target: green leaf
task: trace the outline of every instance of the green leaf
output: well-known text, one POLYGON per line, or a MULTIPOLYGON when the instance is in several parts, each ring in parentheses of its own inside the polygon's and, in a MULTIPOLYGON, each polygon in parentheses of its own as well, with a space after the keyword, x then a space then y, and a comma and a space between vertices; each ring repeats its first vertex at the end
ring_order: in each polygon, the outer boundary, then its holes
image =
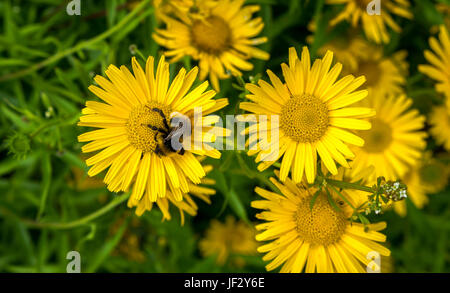
POLYGON ((0 67, 12 67, 25 66, 29 66, 30 64, 30 62, 26 60, 22 59, 3 58, 0 58, 0 67))
POLYGON ((341 208, 337 205, 335 201, 331 195, 331 194, 328 189, 325 188, 326 194, 327 192, 327 197, 328 201, 333 208, 338 212, 342 212, 341 208))
POLYGON ((43 152, 41 161, 42 163, 42 187, 40 205, 37 217, 38 221, 39 220, 43 214, 45 210, 48 195, 50 187, 52 175, 51 173, 52 171, 50 155, 48 152, 43 152))
POLYGON ((321 188, 319 188, 314 194, 310 202, 310 210, 312 210, 315 202, 317 198, 321 192, 321 188))
POLYGON ((227 194, 230 206, 234 212, 235 212, 238 217, 247 223, 250 224, 245 207, 244 206, 237 193, 232 189, 231 188, 227 194))
POLYGON ((114 26, 117 14, 117 0, 108 0, 110 1, 106 1, 107 19, 108 23, 108 27, 112 27, 114 26))
POLYGON ((116 34, 113 37, 113 42, 117 43, 119 42, 135 29, 141 22, 143 20, 148 17, 154 12, 154 8, 150 6, 148 6, 147 10, 146 10, 131 21, 125 26, 116 34))
POLYGON ((64 150, 60 156, 61 160, 62 160, 68 164, 68 166, 74 166, 80 169, 87 171, 89 169, 88 168, 86 164, 79 156, 68 150, 64 150))
POLYGON ((358 215, 358 217, 362 224, 367 225, 371 224, 370 223, 370 222, 365 216, 360 213, 356 214, 358 215))
POLYGON ((23 120, 20 116, 13 112, 9 109, 3 105, 1 105, 1 109, 4 115, 16 126, 20 129, 26 131, 30 129, 30 125, 23 120))
POLYGON ((119 243, 128 225, 128 221, 125 221, 111 239, 107 240, 104 245, 100 248, 89 262, 89 264, 85 272, 88 273, 92 273, 97 271, 97 270, 107 258, 119 243))

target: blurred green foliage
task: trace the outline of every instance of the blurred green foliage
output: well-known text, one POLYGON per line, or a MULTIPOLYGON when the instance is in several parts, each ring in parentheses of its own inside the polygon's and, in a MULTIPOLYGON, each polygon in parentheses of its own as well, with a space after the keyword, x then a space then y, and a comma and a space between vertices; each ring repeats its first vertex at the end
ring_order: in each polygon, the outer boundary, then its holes
MULTIPOLYGON (((2 143, 0 165, 0 272, 66 272, 66 254, 72 250, 80 251, 82 272, 265 272, 261 256, 245 257, 246 267, 217 266, 213 258, 202 258, 198 250, 198 242, 213 218, 224 219, 228 213, 251 224, 256 221, 249 202, 257 197, 253 191, 255 186, 274 188, 268 180, 273 171, 258 172, 252 158, 241 152, 224 151, 221 160, 208 160, 215 168, 208 176, 216 180, 217 194, 212 197, 212 206, 199 202, 199 216, 190 217, 182 227, 177 211, 173 210, 174 220, 161 223, 162 214, 156 209, 138 218, 126 206, 126 195, 110 194, 102 184, 83 188, 77 184, 86 174, 87 168, 80 154, 81 145, 76 138, 83 130, 76 125, 85 100, 96 99, 87 89, 96 74, 102 74, 109 64, 129 66, 134 52, 138 58, 161 55, 161 49, 150 37, 157 24, 152 6, 145 1, 131 12, 126 0, 82 1, 82 16, 70 16, 66 14, 67 1, 53 0, 1 0, 0 5, 0 134, 2 143), (130 232, 138 237, 137 248, 145 259, 138 261, 117 249, 130 232)), ((418 210, 408 201, 408 215, 403 219, 391 211, 375 219, 388 221, 387 235, 397 272, 450 272, 449 236, 450 226, 450 193, 448 189, 431 197, 430 203, 422 210, 418 210)), ((244 74, 244 81, 269 69, 280 73, 280 63, 287 61, 288 47, 303 46, 308 35, 307 25, 313 18, 318 26, 311 49, 313 56, 320 46, 349 28, 347 24, 341 24, 328 36, 324 28, 339 7, 324 6, 324 1, 250 0, 246 2, 260 4, 265 26, 263 34, 269 37, 269 42, 260 47, 272 54, 269 61, 254 60, 255 69, 244 74)), ((438 2, 450 4, 448 0, 414 0, 413 5, 414 21, 399 19, 403 34, 392 34, 392 42, 384 48, 387 55, 402 49, 407 50, 410 73, 406 90, 422 113, 428 113, 430 106, 440 101, 431 81, 417 71, 417 65, 425 63, 422 51, 427 48, 430 27, 443 21, 433 5, 438 2)), ((219 97, 228 97, 231 103, 221 114, 239 114, 237 105, 242 96, 237 79, 222 81, 219 97)), ((191 60, 186 60, 170 67, 172 73, 184 66, 190 67, 191 60)), ((429 148, 436 153, 444 153, 430 138, 429 148)))

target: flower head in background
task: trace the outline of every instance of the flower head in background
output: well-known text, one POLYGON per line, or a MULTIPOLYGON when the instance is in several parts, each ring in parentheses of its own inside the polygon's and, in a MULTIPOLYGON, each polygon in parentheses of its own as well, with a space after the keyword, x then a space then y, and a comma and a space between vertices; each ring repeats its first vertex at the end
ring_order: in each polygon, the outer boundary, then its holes
POLYGON ((255 237, 259 241, 272 241, 259 247, 257 251, 267 254, 263 257, 263 261, 272 261, 265 267, 269 271, 281 266, 281 273, 299 273, 303 271, 310 273, 318 272, 323 273, 364 273, 370 261, 366 256, 373 251, 385 256, 390 255, 390 251, 379 243, 386 240, 386 236, 378 232, 386 227, 385 222, 367 225, 366 228, 361 224, 349 221, 353 211, 344 201, 337 201, 339 205, 339 210, 331 205, 326 194, 321 193, 317 196, 311 210, 311 201, 316 191, 314 188, 296 185, 288 178, 283 185, 273 178, 271 180, 281 192, 281 194, 268 191, 257 187, 254 191, 265 199, 252 201, 252 207, 264 210, 256 217, 267 222, 256 226, 256 230, 263 231, 255 237))
POLYGON ((431 48, 433 52, 426 50, 424 53, 425 57, 430 64, 428 65, 419 65, 419 71, 420 71, 436 81, 437 83, 435 87, 438 92, 442 93, 446 96, 448 105, 446 106, 450 107, 450 39, 448 30, 443 24, 440 28, 439 36, 439 40, 433 37, 430 38, 429 43, 431 48))
POLYGON ((253 18, 251 16, 261 8, 257 5, 243 6, 244 0, 222 0, 212 7, 204 7, 208 2, 201 1, 196 3, 203 12, 203 18, 196 18, 187 13, 179 18, 167 17, 162 18, 166 25, 166 29, 157 29, 153 36, 157 43, 167 48, 165 55, 172 58, 170 62, 175 62, 186 56, 190 56, 199 62, 201 80, 205 79, 208 75, 214 88, 219 91, 219 79, 228 79, 231 74, 237 76, 241 75, 241 70, 248 71, 253 69, 253 64, 247 61, 251 58, 256 58, 265 60, 269 59, 269 54, 255 47, 267 41, 267 37, 257 37, 264 27, 261 17, 253 18))
POLYGON ((217 220, 212 220, 210 226, 206 232, 205 238, 202 239, 199 243, 200 252, 205 256, 217 255, 217 264, 224 265, 231 255, 234 262, 239 263, 239 256, 244 255, 254 255, 257 253, 256 249, 258 244, 255 240, 255 230, 242 221, 236 221, 232 216, 228 216, 223 224, 217 220))
MULTIPOLYGON (((439 12, 443 15, 444 19, 444 25, 448 28, 450 28, 450 5, 442 3, 437 3, 435 6, 438 12, 439 12)), ((431 31, 432 34, 439 32, 440 28, 440 26, 436 25, 434 26, 432 26, 431 31)))
POLYGON ((429 115, 428 119, 431 126, 430 131, 431 134, 438 144, 443 145, 446 150, 450 152, 450 108, 445 106, 435 106, 429 115))
POLYGON ((390 36, 388 30, 388 26, 397 33, 401 31, 401 27, 396 23, 392 17, 393 14, 409 19, 412 19, 413 15, 409 10, 410 5, 409 0, 382 0, 380 6, 380 14, 369 15, 368 11, 368 7, 371 2, 376 3, 371 0, 326 0, 326 4, 337 5, 344 4, 345 8, 331 21, 331 25, 335 25, 340 22, 346 20, 351 23, 352 26, 355 27, 361 24, 365 34, 368 39, 378 44, 390 42, 390 36))
MULTIPOLYGON (((358 30, 355 29, 350 31, 343 37, 339 35, 326 42, 318 51, 318 55, 325 55, 328 50, 333 52, 335 60, 343 64, 343 74, 352 74, 356 76, 364 75, 366 78, 366 85, 369 91, 369 97, 374 91, 377 95, 394 94, 399 94, 403 92, 403 86, 406 85, 406 78, 408 75, 409 65, 406 59, 407 55, 407 51, 399 51, 389 56, 384 55, 383 47, 370 43, 360 36, 358 30)), ((331 37, 334 34, 330 33, 331 37)))
MULTIPOLYGON (((195 155, 204 155, 215 158, 220 158, 220 152, 203 144, 214 140, 217 135, 222 135, 220 129, 213 126, 214 120, 203 117, 194 122, 194 108, 202 108, 202 115, 207 115, 227 106, 227 99, 213 99, 216 93, 214 90, 205 91, 209 85, 207 81, 190 91, 199 70, 195 68, 188 72, 183 67, 170 84, 169 77, 169 65, 162 57, 154 74, 154 57, 148 57, 145 72, 134 57, 132 60, 133 74, 124 65, 119 68, 112 65, 105 71, 110 80, 96 75, 95 80, 99 86, 89 86, 90 90, 105 102, 87 101, 78 125, 99 128, 82 134, 77 138, 81 142, 90 142, 82 147, 83 153, 98 152, 86 160, 87 165, 91 167, 88 172, 88 176, 94 176, 108 168, 104 181, 111 192, 132 190, 128 206, 138 206, 137 213, 141 214, 144 210, 150 210, 155 201, 162 210, 167 210, 168 203, 172 201, 175 205, 192 206, 190 198, 184 195, 191 191, 190 185, 200 184, 206 173, 203 166, 195 155), (201 119, 203 126, 200 132, 192 136, 201 137, 203 147, 185 149, 188 139, 180 138, 181 148, 176 150, 166 144, 174 134, 172 114, 181 114, 189 120, 192 127, 201 119), (212 136, 211 131, 216 132, 212 136)), ((180 210, 186 210, 179 206, 180 210)))
POLYGON ((328 50, 334 53, 334 57, 336 61, 342 64, 345 72, 355 72, 358 68, 359 60, 362 54, 368 50, 369 43, 360 37, 352 37, 344 38, 337 36, 329 41, 323 45, 318 49, 317 53, 321 56, 325 55, 328 50))
POLYGON ((419 168, 417 170, 420 178, 420 182, 427 193, 432 194, 437 193, 443 190, 447 186, 450 173, 450 169, 449 166, 440 160, 439 157, 432 157, 431 152, 426 152, 419 168))
POLYGON ((405 59, 407 55, 406 51, 399 51, 390 56, 383 56, 383 48, 375 46, 363 41, 366 43, 363 50, 353 49, 353 51, 357 60, 356 67, 353 68, 344 66, 346 74, 364 75, 367 80, 366 85, 369 91, 369 96, 375 94, 379 96, 383 96, 387 94, 396 95, 403 93, 403 87, 406 83, 406 78, 408 74, 408 68, 409 66, 405 59))
POLYGON ((358 136, 347 130, 365 130, 370 129, 371 125, 368 121, 358 118, 362 116, 369 117, 375 114, 374 109, 363 107, 348 107, 368 96, 367 90, 357 90, 366 81, 364 76, 356 78, 350 74, 338 80, 343 66, 339 63, 332 67, 333 53, 328 51, 323 59, 316 59, 312 67, 308 48, 304 46, 300 60, 295 49, 290 47, 289 54, 289 65, 281 64, 285 84, 271 71, 267 71, 272 85, 260 79, 257 85, 248 83, 246 87, 250 94, 246 97, 253 102, 241 102, 240 108, 258 115, 274 115, 279 116, 279 124, 269 121, 268 126, 257 124, 248 128, 251 141, 259 141, 255 150, 250 149, 249 156, 258 153, 255 161, 260 162, 258 168, 261 172, 283 156, 280 173, 280 180, 284 182, 291 170, 294 182, 301 182, 304 173, 308 182, 312 183, 316 176, 317 153, 327 169, 333 174, 337 174, 336 162, 343 166, 348 167, 347 159, 355 157, 346 144, 352 144, 360 147, 364 145, 364 140, 358 136), (257 129, 262 129, 267 132, 279 131, 279 148, 265 148, 268 142, 257 136, 262 132, 257 129))
POLYGON ((354 148, 355 158, 352 164, 352 172, 358 173, 372 165, 375 169, 372 175, 368 178, 368 182, 374 182, 377 177, 383 176, 388 180, 397 180, 402 178, 409 170, 410 166, 415 166, 422 155, 422 152, 426 145, 425 139, 427 135, 423 130, 425 119, 417 109, 411 109, 413 101, 405 96, 401 95, 388 97, 376 96, 370 98, 365 105, 375 108, 377 114, 375 118, 371 120, 372 124, 372 128, 368 131, 362 131, 357 134, 363 138, 365 142, 364 146, 360 148, 354 148))
POLYGON ((155 16, 158 21, 161 21, 164 17, 169 16, 176 16, 180 18, 185 18, 187 13, 195 19, 202 19, 207 14, 209 9, 213 8, 218 2, 218 0, 202 0, 202 5, 196 5, 201 1, 193 0, 153 0, 153 5, 155 9, 155 16))

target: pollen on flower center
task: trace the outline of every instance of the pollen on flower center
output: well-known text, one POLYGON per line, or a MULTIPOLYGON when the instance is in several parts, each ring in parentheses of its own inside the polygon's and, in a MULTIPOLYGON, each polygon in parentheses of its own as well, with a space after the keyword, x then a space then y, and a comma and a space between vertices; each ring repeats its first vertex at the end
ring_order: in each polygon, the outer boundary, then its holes
POLYGON ((379 119, 374 119, 372 122, 372 128, 367 131, 362 131, 359 133, 360 137, 364 139, 365 143, 364 145, 364 149, 372 153, 378 153, 383 151, 388 148, 392 141, 392 130, 391 126, 384 122, 379 119))
POLYGON ((163 129, 166 129, 161 114, 152 110, 155 108, 162 110, 166 117, 168 124, 169 122, 171 110, 169 106, 160 104, 155 102, 151 102, 145 105, 141 105, 134 107, 130 113, 128 120, 126 124, 128 139, 131 145, 138 149, 142 150, 144 152, 154 152, 158 143, 155 139, 156 131, 151 129, 152 126, 163 129))
POLYGON ((334 209, 330 204, 325 196, 321 194, 317 197, 311 211, 310 204, 312 197, 311 195, 303 199, 299 205, 295 216, 297 225, 296 229, 300 237, 310 244, 322 245, 326 246, 337 242, 344 233, 347 225, 347 221, 344 214, 334 209))
POLYGON ((360 62, 358 70, 360 75, 364 75, 366 78, 368 87, 369 86, 374 86, 378 84, 382 71, 379 66, 380 66, 378 62, 371 61, 360 62))
POLYGON ((301 96, 293 96, 282 108, 280 120, 280 125, 285 134, 295 141, 300 142, 313 142, 319 140, 325 133, 328 127, 329 118, 327 104, 314 96, 305 94, 301 96))
POLYGON ((229 26, 221 17, 217 16, 210 16, 209 18, 194 21, 191 31, 191 36, 193 41, 197 48, 208 53, 216 55, 226 50, 230 46, 231 38, 231 31, 229 26))

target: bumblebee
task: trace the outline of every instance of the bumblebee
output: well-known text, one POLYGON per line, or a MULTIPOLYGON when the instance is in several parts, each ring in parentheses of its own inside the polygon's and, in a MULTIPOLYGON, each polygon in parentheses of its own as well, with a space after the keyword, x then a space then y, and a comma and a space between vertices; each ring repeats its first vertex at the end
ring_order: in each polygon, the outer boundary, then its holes
POLYGON ((162 110, 158 108, 152 108, 151 110, 160 114, 165 128, 160 128, 149 124, 147 125, 151 130, 155 131, 154 139, 157 143, 155 151, 156 155, 161 155, 167 153, 167 152, 172 153, 177 153, 181 155, 185 154, 185 150, 182 145, 176 150, 172 145, 172 139, 178 139, 178 142, 182 143, 181 137, 183 133, 183 122, 180 121, 176 127, 170 127, 166 116, 162 110), (160 134, 162 139, 162 144, 159 143, 158 138, 160 134))

